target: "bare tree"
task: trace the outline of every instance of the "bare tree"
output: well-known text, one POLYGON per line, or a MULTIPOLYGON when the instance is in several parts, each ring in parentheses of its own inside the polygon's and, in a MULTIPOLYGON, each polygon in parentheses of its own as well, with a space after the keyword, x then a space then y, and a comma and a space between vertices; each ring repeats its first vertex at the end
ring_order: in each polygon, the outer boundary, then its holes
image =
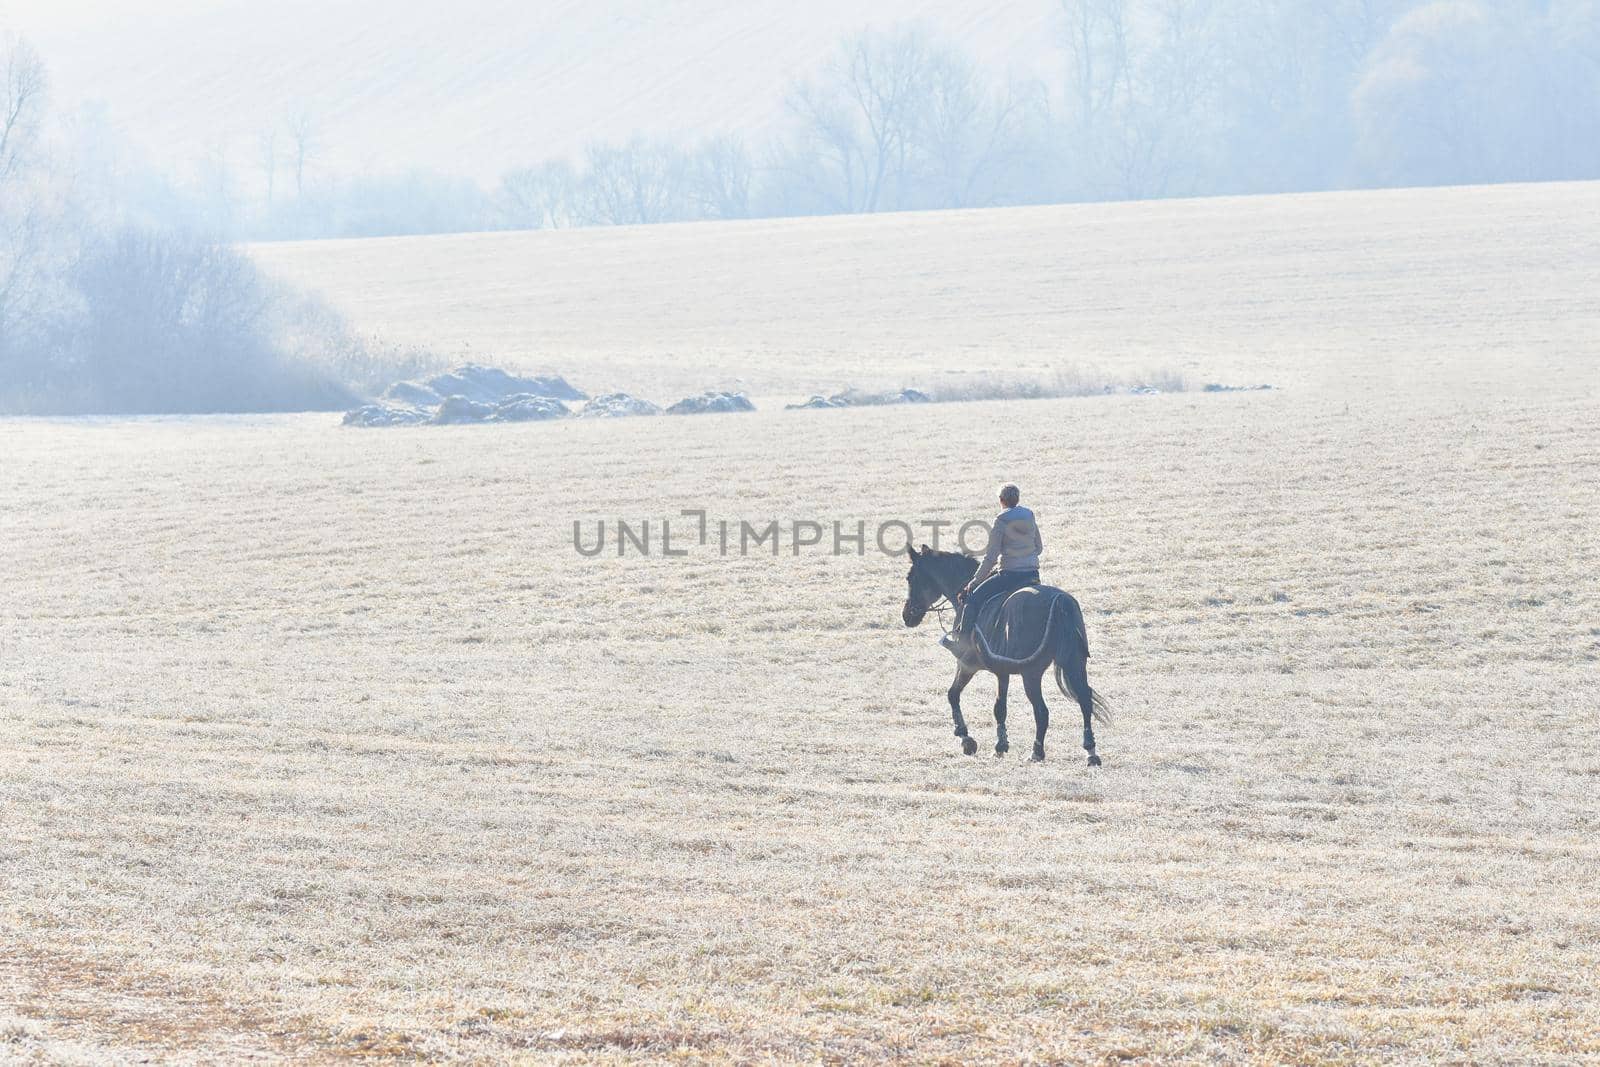
POLYGON ((750 156, 741 138, 735 135, 721 135, 703 142, 695 151, 689 163, 688 195, 697 217, 713 219, 732 219, 749 217, 751 209, 751 194, 754 170, 750 156))
POLYGON ((0 169, 0 385, 35 378, 35 368, 22 366, 31 362, 29 348, 35 339, 29 323, 38 319, 49 283, 45 263, 53 248, 59 252, 65 243, 54 239, 51 203, 32 173, 38 163, 34 154, 43 119, 48 85, 46 68, 35 50, 25 40, 14 37, 0 40, 0 169))
POLYGON ((687 155, 667 143, 637 137, 621 145, 595 143, 588 148, 582 174, 562 159, 505 173, 494 196, 494 212, 500 225, 520 229, 556 228, 577 225, 627 225, 701 218, 747 218, 755 170, 740 138, 731 135, 712 137, 687 155))
POLYGON ((1128 95, 1131 70, 1127 3, 1123 0, 1060 0, 1064 28, 1062 41, 1067 60, 1067 75, 1072 121, 1086 131, 1114 118, 1128 95))
POLYGON ((284 128, 289 140, 290 162, 295 178, 296 198, 304 199, 306 168, 320 147, 321 127, 317 114, 309 104, 302 104, 291 111, 284 120, 284 128))
POLYGON ((495 209, 502 225, 515 229, 561 228, 574 225, 577 213, 576 199, 580 180, 573 167, 564 160, 551 160, 538 166, 509 171, 503 176, 495 197, 495 209))
POLYGON ((864 210, 865 161, 862 142, 850 112, 838 96, 806 83, 794 86, 786 103, 797 129, 792 140, 782 146, 770 169, 792 187, 780 189, 781 213, 850 213, 864 210))
POLYGON ((1038 102, 1038 90, 1014 85, 1002 93, 993 91, 967 57, 950 50, 940 50, 931 56, 913 141, 918 206, 953 208, 986 206, 1001 202, 1008 169, 1021 161, 1024 151, 1022 127, 1025 108, 1038 102))
MULTIPOLYGON (((969 207, 1030 198, 1015 181, 1029 152, 1030 126, 1048 108, 1042 87, 1014 85, 999 91, 962 51, 928 37, 918 26, 901 27, 882 32, 867 31, 848 38, 820 78, 795 84, 787 103, 792 121, 788 138, 776 153, 770 168, 778 187, 773 208, 799 213, 863 212, 924 208, 969 207)), ((1042 186, 1051 183, 1046 175, 1037 172, 1029 179, 1042 186)))
POLYGON ((1068 136, 1076 173, 1072 186, 1077 196, 1141 198, 1193 191, 1203 187, 1207 169, 1200 160, 1211 148, 1214 131, 1208 127, 1224 67, 1211 14, 1218 0, 1060 0, 1064 21, 1063 46, 1067 56, 1068 136))
POLYGON ((15 189, 0 198, 0 370, 0 386, 14 374, 5 364, 22 356, 32 330, 28 329, 28 321, 39 317, 48 281, 44 265, 51 247, 56 245, 50 213, 40 198, 15 189))
POLYGON ((921 106, 926 94, 933 50, 924 31, 910 26, 885 32, 867 30, 847 39, 819 81, 798 83, 790 93, 787 107, 795 123, 795 140, 780 157, 778 166, 826 211, 870 212, 898 207, 907 182, 921 106))
POLYGON ((0 75, 4 76, 0 88, 0 189, 24 168, 36 141, 48 86, 46 69, 38 54, 26 40, 12 37, 0 40, 0 75))
POLYGON ((257 159, 262 171, 265 183, 265 206, 270 210, 274 203, 280 148, 280 131, 275 127, 270 127, 259 132, 256 139, 257 159))
POLYGON ((686 167, 682 155, 669 144, 648 141, 640 136, 623 145, 593 144, 586 151, 586 171, 579 188, 579 217, 585 223, 595 225, 647 224, 679 220, 687 217, 686 196, 686 167))
POLYGON ((1214 171, 1209 157, 1217 139, 1212 120, 1216 117, 1212 106, 1220 84, 1224 64, 1211 18, 1216 0, 1153 0, 1156 37, 1144 60, 1138 95, 1151 153, 1147 167, 1131 181, 1125 192, 1132 197, 1187 195, 1206 189, 1214 171))
POLYGON ((904 178, 916 131, 919 105, 926 92, 931 63, 930 48, 923 32, 912 27, 887 34, 863 33, 847 44, 841 89, 865 130, 863 211, 878 211, 904 178))
POLYGON ((209 232, 223 234, 233 233, 237 224, 238 205, 233 172, 228 157, 228 143, 220 138, 210 142, 195 163, 195 185, 190 195, 202 224, 209 232))

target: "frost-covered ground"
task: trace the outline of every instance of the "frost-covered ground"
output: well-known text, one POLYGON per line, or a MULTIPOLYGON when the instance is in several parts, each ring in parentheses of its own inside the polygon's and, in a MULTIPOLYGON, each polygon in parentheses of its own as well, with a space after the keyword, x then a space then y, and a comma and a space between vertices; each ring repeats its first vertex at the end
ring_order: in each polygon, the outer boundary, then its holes
POLYGON ((1557 185, 1374 192, 541 232, 262 245, 254 253, 271 271, 327 291, 361 328, 487 361, 562 373, 591 392, 616 388, 669 400, 710 386, 793 400, 848 384, 864 387, 941 386, 967 375, 1050 376, 1061 369, 1114 378, 1170 369, 1202 382, 1268 382, 1330 396, 1514 389, 1541 394, 1568 392, 1565 367, 1594 362, 1600 317, 1600 182, 1557 185))
MULTIPOLYGON (((1196 376, 1274 381, 1282 390, 526 425, 354 431, 330 417, 0 422, 0 528, 5 578, 0 636, 0 1060, 285 1059, 352 1054, 550 1060, 1160 1059, 1569 1061, 1600 1057, 1600 814, 1597 429, 1592 187, 1415 195, 1435 213, 1391 244, 1364 243, 1394 196, 1234 204, 1233 220, 1158 257, 1151 215, 1220 212, 1226 205, 1159 205, 1071 215, 1102 234, 1073 305, 1047 291, 1042 256, 952 240, 874 296, 815 277, 812 302, 791 291, 804 272, 756 293, 766 318, 680 269, 681 300, 628 311, 628 285, 504 325, 516 284, 548 296, 560 279, 513 260, 477 312, 477 337, 575 338, 587 313, 597 342, 551 363, 583 384, 624 371, 673 390, 747 362, 752 388, 780 394, 813 373, 854 381, 864 372, 846 338, 880 316, 861 343, 890 379, 967 360, 962 344, 990 322, 994 365, 1045 358, 1025 340, 1073 338, 1110 366, 1117 315, 1141 364, 1173 323, 1204 319, 1196 376), (943 703, 949 655, 898 621, 904 564, 872 555, 578 556, 573 520, 669 518, 692 506, 729 519, 910 520, 983 516, 1000 477, 1017 479, 1043 519, 1049 576, 1081 597, 1091 629, 1091 676, 1118 711, 1089 772, 1062 699, 1047 763, 960 757, 943 703), (1261 219, 1275 211, 1325 213, 1326 228, 1273 236, 1261 219), (1114 302, 1118 248, 1151 280, 1114 302), (1015 269, 1010 285, 946 265, 955 252, 984 272, 1015 269), (722 347, 690 348, 730 308, 722 347), (1237 250, 1207 272, 1183 249, 1237 250), (1034 329, 1012 320, 1035 293, 1034 329)), ((329 248, 326 269, 365 324, 421 330, 433 316, 405 304, 405 243, 329 248)), ((645 278, 644 260, 691 231, 566 235, 574 275, 645 278)), ((439 259, 437 329, 464 338, 473 320, 456 304, 496 272, 467 256, 439 259)), ((857 258, 912 263, 917 219, 865 220, 857 258)), ((969 689, 968 718, 987 740, 989 682, 969 689)), ((978 233, 984 215, 922 220, 978 233)))

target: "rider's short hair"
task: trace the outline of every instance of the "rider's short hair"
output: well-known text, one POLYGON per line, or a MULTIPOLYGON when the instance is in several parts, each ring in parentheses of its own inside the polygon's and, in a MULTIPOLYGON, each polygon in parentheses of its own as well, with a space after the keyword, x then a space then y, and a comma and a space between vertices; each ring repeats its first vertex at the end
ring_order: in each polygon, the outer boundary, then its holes
POLYGON ((999 491, 999 498, 1002 503, 1009 507, 1014 507, 1020 502, 1020 490, 1015 484, 1006 484, 1001 487, 999 491))

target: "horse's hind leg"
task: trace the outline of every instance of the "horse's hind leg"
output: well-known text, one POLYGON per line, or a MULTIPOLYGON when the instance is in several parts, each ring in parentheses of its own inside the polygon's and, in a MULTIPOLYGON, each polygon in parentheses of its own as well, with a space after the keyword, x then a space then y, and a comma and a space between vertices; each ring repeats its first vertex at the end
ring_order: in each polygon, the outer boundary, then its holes
POLYGON ((970 737, 960 706, 960 695, 973 676, 974 672, 961 666, 947 694, 953 718, 955 736, 962 739, 962 749, 965 755, 974 755, 977 749, 977 742, 970 737))
POLYGON ((1092 727, 1093 705, 1093 691, 1088 682, 1086 670, 1086 657, 1075 653, 1069 657, 1063 668, 1074 697, 1078 700, 1082 712, 1083 722, 1083 746, 1088 755, 1088 765, 1093 767, 1101 766, 1102 762, 1096 751, 1096 743, 1092 727))
POLYGON ((1044 700, 1041 682, 1042 670, 1025 672, 1023 676, 1025 692, 1033 708, 1036 725, 1036 737, 1031 759, 1036 762, 1043 761, 1045 757, 1044 743, 1049 723, 1049 710, 1044 700))
POLYGON ((1002 673, 996 676, 998 684, 996 701, 994 707, 994 713, 997 729, 997 737, 995 747, 996 756, 1004 755, 1009 749, 1006 725, 1007 699, 1010 675, 1002 673))

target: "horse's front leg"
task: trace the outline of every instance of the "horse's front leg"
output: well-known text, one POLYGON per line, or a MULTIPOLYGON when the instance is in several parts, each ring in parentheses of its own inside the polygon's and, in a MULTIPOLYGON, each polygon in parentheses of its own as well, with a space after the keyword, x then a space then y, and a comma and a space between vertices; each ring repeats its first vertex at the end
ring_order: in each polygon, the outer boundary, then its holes
POLYGON ((994 712, 997 730, 995 749, 996 756, 1001 756, 1009 750, 1006 722, 1008 689, 1010 675, 1001 673, 997 675, 998 686, 994 712))
POLYGON ((1036 738, 1031 759, 1036 762, 1045 760, 1045 738, 1049 724, 1049 712, 1044 700, 1041 681, 1042 672, 1030 671, 1023 675, 1025 692, 1033 708, 1036 724, 1036 738))
POLYGON ((960 706, 960 695, 973 676, 973 671, 964 667, 959 667, 957 674, 947 694, 953 718, 955 736, 962 739, 962 749, 964 754, 971 755, 976 752, 977 743, 969 734, 960 706))

